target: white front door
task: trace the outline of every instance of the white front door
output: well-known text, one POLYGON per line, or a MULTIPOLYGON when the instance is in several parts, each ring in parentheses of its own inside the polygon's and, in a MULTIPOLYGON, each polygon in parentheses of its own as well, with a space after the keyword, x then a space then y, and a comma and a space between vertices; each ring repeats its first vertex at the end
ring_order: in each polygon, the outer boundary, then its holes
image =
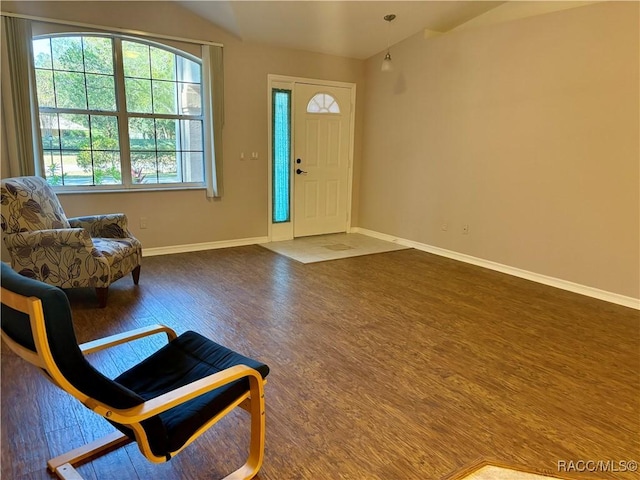
POLYGON ((351 88, 295 83, 295 90, 293 179, 294 185, 293 224, 295 237, 341 232, 346 231, 348 223, 349 161, 351 145, 351 88))

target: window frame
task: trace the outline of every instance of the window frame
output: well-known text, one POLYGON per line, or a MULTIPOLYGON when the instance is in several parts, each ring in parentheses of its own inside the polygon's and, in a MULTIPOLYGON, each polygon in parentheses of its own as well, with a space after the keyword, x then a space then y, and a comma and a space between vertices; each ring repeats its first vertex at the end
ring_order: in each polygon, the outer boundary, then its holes
MULTIPOLYGON (((74 114, 113 117, 117 118, 121 175, 121 184, 76 185, 52 185, 56 193, 118 192, 207 189, 207 172, 211 167, 207 161, 207 150, 211 148, 206 140, 205 129, 207 115, 213 116, 213 112, 207 113, 208 104, 204 100, 204 90, 208 87, 204 79, 203 59, 183 50, 150 38, 143 38, 122 33, 78 30, 67 30, 63 32, 55 32, 33 35, 32 41, 46 39, 65 37, 91 37, 108 38, 112 41, 113 71, 116 109, 112 111, 100 110, 81 109, 34 106, 38 116, 36 123, 38 146, 40 150, 39 161, 39 168, 46 180, 46 166, 40 124, 40 114, 74 114), (197 115, 129 112, 126 107, 125 75, 122 45, 122 41, 129 41, 160 49, 194 62, 200 66, 201 113, 197 115), (198 120, 202 126, 202 182, 140 183, 133 182, 131 166, 132 166, 128 123, 131 118, 141 118, 179 120, 198 120)), ((36 68, 34 60, 34 77, 36 68)), ((52 65, 52 72, 56 67, 52 65)), ((211 155, 216 155, 212 150, 211 155)))

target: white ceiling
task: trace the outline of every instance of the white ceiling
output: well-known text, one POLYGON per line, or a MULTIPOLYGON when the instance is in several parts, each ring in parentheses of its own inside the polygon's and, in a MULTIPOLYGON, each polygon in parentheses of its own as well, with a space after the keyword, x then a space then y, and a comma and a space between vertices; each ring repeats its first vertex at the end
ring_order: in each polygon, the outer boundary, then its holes
POLYGON ((387 1, 257 0, 253 1, 223 0, 175 0, 181 5, 244 41, 279 46, 360 59, 366 59, 386 49, 388 35, 391 45, 424 30, 425 37, 464 28, 468 25, 483 25, 594 3, 587 1, 486 1, 482 0, 462 1, 458 0, 436 1, 431 0, 387 1), (398 17, 389 25, 382 18, 387 14, 394 14, 398 17))

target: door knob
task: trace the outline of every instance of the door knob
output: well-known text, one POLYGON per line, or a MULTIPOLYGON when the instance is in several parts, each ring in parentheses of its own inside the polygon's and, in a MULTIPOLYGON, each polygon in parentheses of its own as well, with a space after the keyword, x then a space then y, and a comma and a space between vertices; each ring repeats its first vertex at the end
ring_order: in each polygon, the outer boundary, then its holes
POLYGON ((296 174, 300 175, 301 174, 306 174, 309 172, 304 171, 299 168, 296 170, 296 174))

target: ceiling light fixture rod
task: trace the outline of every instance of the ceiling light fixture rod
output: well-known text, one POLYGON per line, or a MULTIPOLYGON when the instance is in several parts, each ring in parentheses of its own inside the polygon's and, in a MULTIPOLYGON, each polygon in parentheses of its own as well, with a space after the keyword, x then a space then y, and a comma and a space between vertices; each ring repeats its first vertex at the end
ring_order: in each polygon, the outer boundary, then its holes
POLYGON ((392 21, 396 18, 396 14, 389 14, 384 16, 384 20, 388 22, 387 35, 387 52, 389 51, 390 43, 390 25, 392 21))
POLYGON ((387 50, 386 54, 382 63, 381 70, 384 72, 392 70, 392 64, 390 52, 390 25, 392 21, 396 18, 396 14, 388 14, 383 17, 386 22, 388 22, 387 35, 387 50))

